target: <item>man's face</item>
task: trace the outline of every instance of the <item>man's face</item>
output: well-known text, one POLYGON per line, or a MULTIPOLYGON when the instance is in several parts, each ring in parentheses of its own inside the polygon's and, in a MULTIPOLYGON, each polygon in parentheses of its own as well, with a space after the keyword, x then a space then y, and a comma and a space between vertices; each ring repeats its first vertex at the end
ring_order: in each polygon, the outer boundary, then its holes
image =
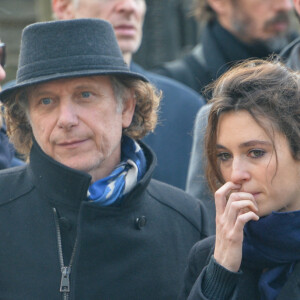
MULTIPOLYGON (((129 53, 131 55, 137 51, 140 45, 142 38, 142 29, 146 7, 145 0, 78 0, 78 4, 71 0, 69 8, 69 14, 65 13, 58 14, 58 18, 98 18, 106 20, 111 23, 114 29, 118 42, 123 54, 129 53)), ((55 3, 57 3, 61 0, 56 0, 52 2, 54 12, 56 9, 55 3)))
POLYGON ((128 100, 120 107, 115 98, 110 78, 107 76, 94 76, 92 77, 84 77, 72 79, 64 79, 38 85, 29 90, 28 95, 29 116, 34 136, 37 142, 45 153, 59 162, 69 167, 86 172, 93 176, 93 182, 108 175, 120 161, 120 144, 122 133, 122 129, 130 125, 134 111, 135 101, 133 97, 128 100))
MULTIPOLYGON (((0 63, 0 92, 1 90, 1 81, 3 81, 5 79, 6 75, 6 74, 2 65, 0 63)), ((2 55, 4 55, 4 50, 1 46, 0 49, 0 57, 2 58, 2 55)), ((2 44, 0 39, 0 45, 2 44)), ((2 59, 0 59, 1 62, 2 60, 2 59)))
POLYGON ((292 0, 227 0, 226 13, 220 17, 227 25, 227 29, 246 43, 250 43, 258 41, 263 41, 272 40, 284 36, 287 32, 289 25, 289 18, 288 13, 293 9, 292 0))
MULTIPOLYGON (((2 66, 0 64, 0 84, 2 80, 3 82, 4 78, 5 80, 6 74, 2 66)), ((0 85, 0 92, 1 90, 1 83, 0 85)))

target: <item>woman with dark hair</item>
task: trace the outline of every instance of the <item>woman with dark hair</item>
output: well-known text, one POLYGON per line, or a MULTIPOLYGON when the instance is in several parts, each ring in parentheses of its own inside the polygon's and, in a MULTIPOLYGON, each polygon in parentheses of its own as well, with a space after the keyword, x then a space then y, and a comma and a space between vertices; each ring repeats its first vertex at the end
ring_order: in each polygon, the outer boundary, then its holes
POLYGON ((207 178, 211 188, 215 193, 216 215, 216 235, 199 242, 192 249, 189 258, 189 264, 186 270, 184 286, 181 293, 181 299, 246 300, 300 299, 299 279, 300 275, 300 112, 300 74, 292 71, 277 61, 254 60, 245 62, 226 73, 213 86, 212 108, 210 112, 206 134, 207 178))

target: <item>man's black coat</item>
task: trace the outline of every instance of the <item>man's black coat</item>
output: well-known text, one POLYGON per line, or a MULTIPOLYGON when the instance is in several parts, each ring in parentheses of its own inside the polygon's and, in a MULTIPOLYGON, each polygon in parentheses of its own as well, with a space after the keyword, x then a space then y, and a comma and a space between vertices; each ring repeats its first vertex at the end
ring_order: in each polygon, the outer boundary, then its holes
POLYGON ((57 209, 61 231, 64 262, 68 265, 76 236, 78 243, 70 276, 71 284, 70 299, 141 300, 175 300, 178 292, 189 250, 195 242, 206 236, 203 211, 200 203, 180 190, 151 179, 155 163, 154 154, 142 144, 148 164, 148 170, 143 178, 134 189, 128 194, 119 207, 100 207, 86 200, 87 191, 91 177, 85 173, 68 168, 50 158, 34 143, 31 153, 29 166, 0 171, 0 299, 11 300, 19 300, 62 299, 62 294, 59 290, 61 278, 58 250, 57 235, 53 210, 53 206, 57 209))

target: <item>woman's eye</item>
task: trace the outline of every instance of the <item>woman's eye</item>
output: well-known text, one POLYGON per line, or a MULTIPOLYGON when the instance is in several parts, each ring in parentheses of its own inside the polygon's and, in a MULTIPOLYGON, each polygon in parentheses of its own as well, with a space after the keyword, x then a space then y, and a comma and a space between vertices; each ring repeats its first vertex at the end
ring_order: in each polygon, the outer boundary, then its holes
POLYGON ((48 105, 52 103, 52 99, 50 98, 43 98, 42 100, 41 98, 41 103, 44 105, 48 105))
POLYGON ((217 154, 217 158, 222 161, 226 161, 230 159, 231 157, 232 156, 228 153, 224 152, 223 153, 219 153, 217 154))
POLYGON ((85 91, 81 93, 81 96, 84 98, 89 98, 91 95, 91 93, 87 91, 85 91))
POLYGON ((254 149, 250 151, 249 152, 250 157, 254 158, 258 158, 263 156, 265 153, 265 151, 260 149, 254 149))

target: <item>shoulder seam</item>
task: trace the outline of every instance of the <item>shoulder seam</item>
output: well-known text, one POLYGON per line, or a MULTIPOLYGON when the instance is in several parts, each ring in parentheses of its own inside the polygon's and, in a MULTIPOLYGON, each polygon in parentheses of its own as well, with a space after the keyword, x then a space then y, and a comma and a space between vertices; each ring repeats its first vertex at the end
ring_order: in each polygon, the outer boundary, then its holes
POLYGON ((16 200, 19 200, 17 199, 31 192, 34 188, 34 186, 31 186, 28 190, 23 192, 23 193, 12 198, 7 200, 7 201, 0 203, 0 207, 8 204, 16 200))
MULTIPOLYGON (((171 206, 164 202, 159 199, 154 195, 147 189, 147 193, 154 199, 163 205, 167 207, 168 207, 174 211, 175 211, 179 214, 189 223, 195 228, 198 233, 199 231, 200 236, 202 237, 203 235, 200 229, 183 214, 177 209, 171 206)), ((200 207, 199 208, 200 210, 200 207)))

